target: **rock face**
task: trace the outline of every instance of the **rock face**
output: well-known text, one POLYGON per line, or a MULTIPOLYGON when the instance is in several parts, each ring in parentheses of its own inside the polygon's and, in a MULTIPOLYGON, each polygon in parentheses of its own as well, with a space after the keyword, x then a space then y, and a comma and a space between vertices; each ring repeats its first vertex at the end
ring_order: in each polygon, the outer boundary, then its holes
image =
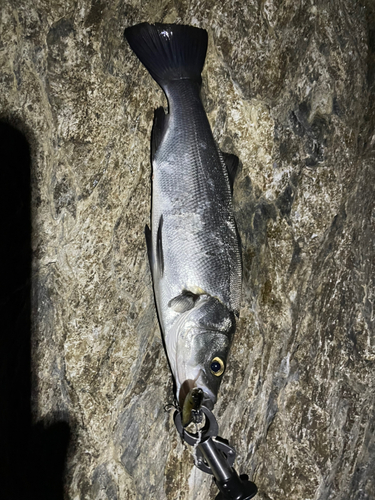
POLYGON ((207 29, 210 42, 203 77, 203 100, 219 146, 240 156, 241 170, 235 182, 234 196, 243 254, 243 296, 240 321, 215 411, 222 435, 237 449, 236 469, 256 482, 262 500, 369 500, 375 498, 375 314, 374 310, 375 222, 375 8, 371 0, 308 0, 190 1, 57 1, 27 0, 23 2, 1 2, 0 91, 1 118, 23 131, 30 145, 32 166, 32 408, 33 420, 47 427, 61 421, 69 425, 71 437, 64 475, 65 499, 113 500, 138 499, 211 499, 218 492, 210 477, 194 468, 191 451, 182 445, 164 404, 173 400, 172 385, 157 323, 143 232, 150 213, 150 175, 149 152, 153 110, 165 101, 161 91, 142 67, 123 38, 124 28, 142 21, 189 23, 207 29))

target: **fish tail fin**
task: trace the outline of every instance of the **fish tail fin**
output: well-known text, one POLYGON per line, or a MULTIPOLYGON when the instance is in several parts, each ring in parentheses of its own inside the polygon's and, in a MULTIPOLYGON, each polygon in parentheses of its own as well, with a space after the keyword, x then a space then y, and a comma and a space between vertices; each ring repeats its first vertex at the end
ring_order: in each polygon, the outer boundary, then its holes
POLYGON ((207 48, 207 34, 206 30, 186 25, 166 24, 157 23, 153 25, 145 22, 125 29, 125 36, 131 48, 155 80, 164 90, 169 81, 187 79, 201 83, 201 74, 204 64, 207 48))

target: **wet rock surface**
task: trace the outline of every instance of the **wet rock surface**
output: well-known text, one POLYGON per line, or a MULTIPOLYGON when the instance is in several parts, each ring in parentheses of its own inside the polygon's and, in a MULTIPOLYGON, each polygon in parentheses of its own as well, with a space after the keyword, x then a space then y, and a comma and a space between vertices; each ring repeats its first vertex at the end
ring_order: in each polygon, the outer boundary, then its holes
POLYGON ((122 36, 126 27, 142 21, 188 23, 208 29, 209 45, 203 77, 202 97, 220 149, 239 155, 242 166, 234 185, 234 201, 243 254, 243 297, 239 323, 216 409, 221 434, 237 449, 236 469, 257 483, 260 499, 369 500, 375 498, 375 379, 374 288, 375 168, 375 9, 372 2, 267 0, 243 2, 111 1, 3 2, 1 9, 0 66, 0 118, 22 130, 30 144, 32 167, 32 370, 33 420, 46 426, 62 422, 69 424, 71 436, 64 475, 66 499, 210 499, 218 492, 210 477, 194 468, 191 452, 181 444, 164 404, 173 400, 171 379, 158 328, 144 238, 144 226, 150 219, 150 135, 154 108, 166 103, 161 91, 135 57, 122 36))

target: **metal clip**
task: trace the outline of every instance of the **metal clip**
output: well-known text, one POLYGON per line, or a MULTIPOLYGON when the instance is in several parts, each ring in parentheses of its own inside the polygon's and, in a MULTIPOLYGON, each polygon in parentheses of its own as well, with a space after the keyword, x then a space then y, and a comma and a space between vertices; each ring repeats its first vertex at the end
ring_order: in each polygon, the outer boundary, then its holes
POLYGON ((195 465, 204 472, 213 475, 220 492, 216 497, 216 500, 249 500, 255 496, 257 492, 257 488, 255 484, 249 480, 245 475, 239 477, 233 466, 236 456, 235 451, 226 440, 218 437, 218 425, 216 419, 210 410, 203 406, 200 408, 205 417, 205 423, 198 433, 191 433, 183 428, 181 418, 181 412, 176 411, 174 415, 174 421, 177 429, 182 438, 189 444, 196 448, 196 461, 195 465))
POLYGON ((199 431, 199 433, 191 433, 184 428, 182 424, 182 413, 177 410, 174 414, 174 422, 177 429, 180 435, 188 444, 192 446, 196 446, 199 442, 211 436, 216 437, 219 431, 218 424, 215 417, 209 409, 204 406, 202 406, 199 411, 203 413, 205 417, 205 422, 203 426, 199 431))

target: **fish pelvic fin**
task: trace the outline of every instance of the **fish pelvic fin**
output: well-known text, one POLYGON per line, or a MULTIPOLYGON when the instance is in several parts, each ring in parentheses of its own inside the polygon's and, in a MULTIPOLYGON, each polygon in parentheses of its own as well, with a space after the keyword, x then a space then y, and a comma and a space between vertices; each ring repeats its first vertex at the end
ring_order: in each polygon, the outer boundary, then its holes
POLYGON ((124 34, 131 48, 155 80, 164 90, 169 81, 187 79, 201 83, 201 75, 206 55, 208 38, 206 30, 186 25, 168 24, 157 23, 153 25, 145 22, 126 29, 124 34))

